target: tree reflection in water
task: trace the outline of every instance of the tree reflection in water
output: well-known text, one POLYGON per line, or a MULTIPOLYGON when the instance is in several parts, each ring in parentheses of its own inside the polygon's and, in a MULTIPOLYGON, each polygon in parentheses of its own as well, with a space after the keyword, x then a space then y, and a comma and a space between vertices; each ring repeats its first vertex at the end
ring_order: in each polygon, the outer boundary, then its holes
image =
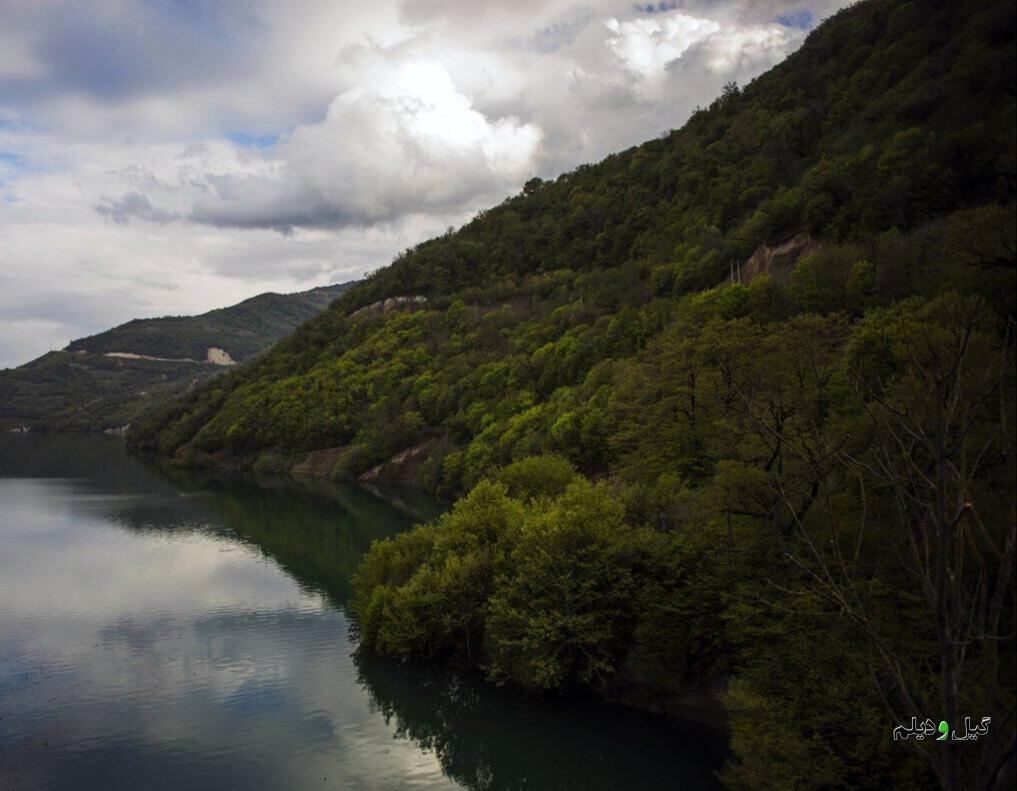
POLYGON ((557 789, 561 791, 615 791, 619 789, 712 789, 720 787, 713 773, 723 761, 724 740, 690 725, 681 725, 634 710, 627 710, 594 701, 562 698, 525 698, 518 692, 496 688, 472 674, 441 666, 394 662, 358 653, 355 658, 360 683, 368 690, 373 705, 395 728, 396 736, 415 740, 423 749, 434 752, 446 774, 472 791, 514 791, 518 789, 557 789))

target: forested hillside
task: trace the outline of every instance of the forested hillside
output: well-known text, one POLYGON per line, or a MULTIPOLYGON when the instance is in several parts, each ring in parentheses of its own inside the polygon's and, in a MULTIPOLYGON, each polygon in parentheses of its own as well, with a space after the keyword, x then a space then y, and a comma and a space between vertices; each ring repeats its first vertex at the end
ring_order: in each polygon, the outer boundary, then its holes
POLYGON ((340 284, 292 294, 265 293, 234 305, 200 315, 135 320, 93 336, 73 341, 62 351, 49 353, 18 368, 0 370, 0 428, 94 431, 125 426, 147 411, 220 374, 223 369, 208 360, 210 349, 222 350, 234 361, 239 362, 266 348, 322 310, 350 284, 340 284))
POLYGON ((233 360, 240 361, 262 350, 317 314, 335 300, 349 284, 320 287, 292 294, 264 293, 225 308, 216 309, 196 316, 177 316, 134 320, 98 334, 72 341, 65 351, 99 354, 124 352, 160 358, 186 358, 204 362, 209 347, 224 349, 233 360))
POLYGON ((460 499, 449 515, 373 548, 358 577, 355 608, 362 649, 398 657, 453 657, 498 681, 541 692, 584 689, 674 712, 690 690, 716 690, 727 711, 733 754, 723 777, 734 788, 1001 788, 1012 782, 1014 758, 1015 330, 1017 143, 1014 6, 1010 2, 868 0, 821 24, 788 60, 742 89, 733 85, 679 130, 548 182, 537 181, 461 228, 407 252, 258 359, 216 380, 149 421, 132 439, 137 448, 175 457, 181 463, 403 480, 460 499), (976 741, 893 740, 893 728, 914 718, 957 726, 991 716, 989 731, 976 741))

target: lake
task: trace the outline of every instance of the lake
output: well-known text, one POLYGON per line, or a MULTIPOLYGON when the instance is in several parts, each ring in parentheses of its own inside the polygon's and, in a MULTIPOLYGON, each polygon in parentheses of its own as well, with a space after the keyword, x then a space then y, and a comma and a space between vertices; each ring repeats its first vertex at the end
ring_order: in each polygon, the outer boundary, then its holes
POLYGON ((355 657, 345 610, 353 570, 371 543, 439 513, 437 504, 418 497, 319 483, 222 476, 166 470, 127 455, 118 439, 82 436, 0 435, 0 789, 534 789, 713 789, 724 745, 697 728, 588 700, 527 698, 452 669, 355 657))

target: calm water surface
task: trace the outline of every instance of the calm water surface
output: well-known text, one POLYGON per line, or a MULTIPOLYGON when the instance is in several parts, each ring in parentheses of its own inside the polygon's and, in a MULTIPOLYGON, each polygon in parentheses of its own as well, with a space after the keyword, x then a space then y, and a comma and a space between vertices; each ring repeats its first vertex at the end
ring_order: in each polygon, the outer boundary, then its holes
POLYGON ((393 534, 437 512, 431 503, 328 486, 168 473, 127 456, 116 440, 94 437, 0 436, 0 789, 534 789, 713 789, 719 745, 698 732, 650 716, 587 702, 526 700, 454 671, 355 658, 343 609, 355 565, 372 540, 393 534))

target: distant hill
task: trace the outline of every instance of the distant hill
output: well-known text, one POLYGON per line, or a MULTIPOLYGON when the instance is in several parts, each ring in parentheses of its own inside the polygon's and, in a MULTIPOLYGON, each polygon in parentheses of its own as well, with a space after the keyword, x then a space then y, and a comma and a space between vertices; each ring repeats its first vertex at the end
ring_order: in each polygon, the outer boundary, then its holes
POLYGON ((326 307, 347 287, 343 284, 327 286, 291 294, 264 293, 229 307, 213 310, 197 316, 179 316, 148 319, 136 319, 101 333, 72 341, 65 349, 69 352, 86 352, 92 354, 127 353, 162 358, 186 358, 204 362, 209 348, 224 349, 234 361, 240 361, 256 353, 309 319, 326 307))
POLYGON ((234 305, 195 316, 177 316, 134 320, 98 334, 72 341, 63 351, 52 352, 17 368, 0 371, 0 429, 96 431, 123 427, 148 409, 214 377, 226 367, 255 355, 324 309, 351 284, 337 284, 292 294, 264 293, 234 305))

